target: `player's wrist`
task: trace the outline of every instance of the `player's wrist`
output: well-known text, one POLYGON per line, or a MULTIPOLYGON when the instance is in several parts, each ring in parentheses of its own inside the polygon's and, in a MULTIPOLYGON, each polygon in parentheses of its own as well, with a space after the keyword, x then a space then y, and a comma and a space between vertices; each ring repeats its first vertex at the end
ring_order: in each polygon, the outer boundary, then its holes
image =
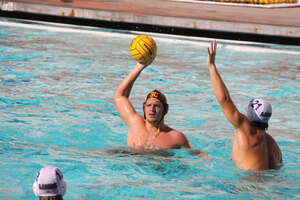
POLYGON ((144 63, 137 62, 136 67, 144 69, 142 68, 146 68, 145 67, 144 63))
POLYGON ((216 67, 214 63, 210 63, 209 65, 208 63, 209 68, 213 68, 216 67))

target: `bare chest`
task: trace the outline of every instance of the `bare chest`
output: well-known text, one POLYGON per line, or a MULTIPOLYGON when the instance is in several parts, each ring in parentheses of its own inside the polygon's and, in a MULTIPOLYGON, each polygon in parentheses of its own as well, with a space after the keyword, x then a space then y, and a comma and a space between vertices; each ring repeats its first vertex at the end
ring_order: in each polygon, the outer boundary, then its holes
POLYGON ((176 143, 173 139, 171 134, 166 132, 152 133, 152 134, 147 131, 147 129, 143 129, 145 130, 135 131, 134 131, 131 133, 128 134, 133 136, 132 137, 130 142, 132 145, 130 146, 142 146, 150 148, 168 148, 166 149, 176 148, 176 143))

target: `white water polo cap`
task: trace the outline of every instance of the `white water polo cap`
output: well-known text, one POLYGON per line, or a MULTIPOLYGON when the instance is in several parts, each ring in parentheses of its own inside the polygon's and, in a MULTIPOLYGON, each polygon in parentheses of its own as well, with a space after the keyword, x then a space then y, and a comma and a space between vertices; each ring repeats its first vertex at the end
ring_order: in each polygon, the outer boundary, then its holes
POLYGON ((39 172, 37 176, 36 180, 33 185, 33 190, 36 196, 55 196, 59 195, 63 196, 66 192, 66 183, 63 179, 63 175, 61 171, 56 167, 52 166, 44 166, 39 172))
POLYGON ((268 123, 268 122, 272 114, 272 108, 270 104, 266 101, 262 99, 254 99, 250 101, 247 108, 247 118, 248 118, 250 122, 260 122, 269 124, 268 123))

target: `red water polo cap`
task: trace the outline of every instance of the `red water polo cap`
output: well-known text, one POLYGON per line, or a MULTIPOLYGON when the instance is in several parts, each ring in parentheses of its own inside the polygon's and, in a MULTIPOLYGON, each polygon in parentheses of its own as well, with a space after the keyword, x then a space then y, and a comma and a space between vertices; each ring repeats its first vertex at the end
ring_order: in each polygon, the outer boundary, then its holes
POLYGON ((168 111, 169 106, 167 102, 167 99, 164 94, 157 90, 154 90, 148 94, 146 100, 143 104, 144 106, 149 99, 154 99, 158 101, 163 105, 164 111, 163 115, 166 115, 168 111))

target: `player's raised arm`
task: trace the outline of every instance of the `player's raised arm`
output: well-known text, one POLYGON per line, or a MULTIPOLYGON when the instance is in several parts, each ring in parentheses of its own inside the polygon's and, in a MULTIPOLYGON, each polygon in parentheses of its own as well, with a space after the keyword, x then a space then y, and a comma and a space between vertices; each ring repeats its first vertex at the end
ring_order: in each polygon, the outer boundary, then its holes
POLYGON ((150 65, 153 60, 152 60, 147 63, 143 64, 141 63, 137 63, 136 65, 130 73, 126 76, 118 87, 114 95, 114 100, 119 113, 123 121, 129 126, 130 126, 134 116, 137 113, 129 100, 129 96, 132 88, 135 81, 138 77, 143 69, 150 65))
POLYGON ((235 128, 239 127, 240 124, 243 118, 243 115, 239 112, 231 98, 229 93, 217 69, 215 64, 215 60, 217 47, 217 43, 218 42, 215 41, 211 42, 211 48, 207 48, 208 54, 207 60, 207 64, 209 68, 213 89, 216 97, 226 118, 232 123, 235 128))
POLYGON ((131 72, 126 76, 118 87, 114 95, 114 100, 119 113, 123 121, 129 126, 133 123, 130 122, 134 121, 134 116, 137 116, 137 113, 129 100, 129 96, 134 83, 140 74, 142 70, 152 63, 156 56, 157 47, 155 41, 150 37, 146 35, 141 35, 134 38, 130 45, 130 53, 134 59, 138 62, 131 72))

